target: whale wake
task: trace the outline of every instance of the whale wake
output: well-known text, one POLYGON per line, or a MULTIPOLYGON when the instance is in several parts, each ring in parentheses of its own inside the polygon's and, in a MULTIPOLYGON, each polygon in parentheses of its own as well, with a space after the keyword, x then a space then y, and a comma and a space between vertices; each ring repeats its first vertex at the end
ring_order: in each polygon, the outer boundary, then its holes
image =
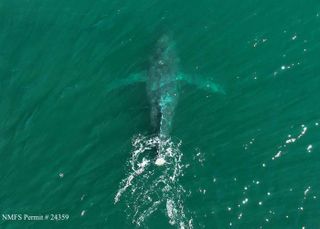
POLYGON ((158 211, 164 212, 167 217, 170 224, 178 227, 176 228, 193 228, 192 223, 192 218, 188 218, 186 210, 184 206, 184 200, 186 196, 186 191, 179 181, 183 174, 184 166, 182 162, 182 153, 180 149, 181 141, 175 142, 170 138, 163 139, 157 136, 147 136, 139 135, 132 138, 132 147, 131 156, 128 160, 127 165, 127 177, 121 181, 119 189, 115 196, 114 201, 116 205, 120 200, 125 202, 128 207, 129 216, 132 222, 138 226, 142 226, 147 218, 154 213, 158 211), (155 159, 155 148, 158 151, 155 159))

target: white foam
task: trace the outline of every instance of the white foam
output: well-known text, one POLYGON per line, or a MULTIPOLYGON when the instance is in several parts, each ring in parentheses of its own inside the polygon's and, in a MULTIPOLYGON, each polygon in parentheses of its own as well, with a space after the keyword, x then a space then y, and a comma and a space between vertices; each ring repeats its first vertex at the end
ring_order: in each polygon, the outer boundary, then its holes
POLYGON ((157 166, 161 166, 165 164, 166 162, 164 158, 157 158, 157 161, 156 159, 155 163, 157 166))
POLYGON ((132 218, 132 222, 139 226, 151 215, 165 205, 168 218, 170 224, 175 225, 179 228, 192 228, 192 218, 186 216, 183 202, 185 190, 179 183, 179 179, 183 174, 183 168, 186 168, 182 163, 182 153, 180 150, 181 141, 176 144, 170 138, 166 139, 139 135, 133 138, 132 143, 133 150, 127 164, 127 177, 121 181, 119 189, 115 196, 114 201, 115 204, 121 200, 125 201, 127 207, 132 218), (154 152, 151 152, 154 147, 158 149, 158 156, 154 163, 150 163, 153 159, 154 152), (156 166, 164 166, 161 170, 156 169, 156 166))
POLYGON ((310 190, 311 189, 310 185, 304 192, 304 196, 306 196, 310 190))
POLYGON ((314 147, 310 144, 309 146, 308 144, 307 151, 310 153, 312 151, 312 147, 314 147))

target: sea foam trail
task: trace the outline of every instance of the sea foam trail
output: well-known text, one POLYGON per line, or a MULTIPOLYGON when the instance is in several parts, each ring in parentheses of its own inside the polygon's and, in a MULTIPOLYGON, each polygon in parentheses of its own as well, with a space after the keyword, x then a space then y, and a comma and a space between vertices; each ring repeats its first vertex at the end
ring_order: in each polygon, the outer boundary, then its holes
POLYGON ((114 200, 115 205, 121 200, 125 201, 130 211, 130 215, 132 222, 138 226, 142 225, 148 217, 158 210, 165 211, 170 224, 178 227, 176 228, 193 228, 192 223, 192 219, 187 217, 184 205, 185 190, 179 182, 180 177, 183 175, 183 165, 181 160, 183 155, 180 149, 181 141, 176 144, 169 138, 164 140, 163 138, 138 135, 133 138, 131 156, 127 163, 127 177, 121 181, 119 189, 116 194, 114 200), (158 148, 158 152, 154 151, 158 148))

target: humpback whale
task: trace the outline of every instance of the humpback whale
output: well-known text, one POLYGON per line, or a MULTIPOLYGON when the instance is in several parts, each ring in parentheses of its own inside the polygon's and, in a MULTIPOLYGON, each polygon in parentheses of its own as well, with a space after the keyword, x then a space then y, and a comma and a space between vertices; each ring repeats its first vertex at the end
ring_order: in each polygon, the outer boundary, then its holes
MULTIPOLYGON (((174 111, 177 104, 179 93, 179 88, 180 82, 185 82, 193 85, 199 88, 212 92, 225 93, 222 87, 210 80, 207 80, 200 76, 196 75, 189 75, 178 71, 178 64, 179 60, 177 57, 175 50, 175 44, 169 36, 170 35, 164 34, 157 40, 153 54, 150 58, 149 68, 139 73, 135 73, 131 75, 126 79, 118 81, 112 83, 109 88, 116 88, 120 86, 129 85, 135 83, 142 82, 146 83, 146 89, 150 104, 150 117, 153 134, 156 134, 160 140, 159 146, 157 148, 158 155, 162 148, 161 142, 164 141, 170 137, 170 132, 172 125, 172 120, 174 115, 174 111)), ((164 159, 158 157, 155 164, 160 165, 165 163, 164 159)))

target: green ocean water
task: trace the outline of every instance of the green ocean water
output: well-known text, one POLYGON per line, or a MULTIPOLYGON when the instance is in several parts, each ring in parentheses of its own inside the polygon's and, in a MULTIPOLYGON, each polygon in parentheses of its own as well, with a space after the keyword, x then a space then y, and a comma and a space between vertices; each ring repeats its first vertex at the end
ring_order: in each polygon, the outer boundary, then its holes
MULTIPOLYGON (((291 0, 199 1, 105 1, 1 0, 0 6, 0 228, 230 228, 298 228, 313 229, 320 228, 320 182, 320 102, 320 2, 291 0), (224 88, 225 94, 211 93, 186 84, 179 89, 179 101, 174 114, 171 135, 172 163, 159 167, 150 162, 148 169, 140 173, 133 173, 130 162, 139 167, 140 159, 134 160, 133 155, 138 149, 134 141, 145 143, 150 138, 150 107, 144 83, 140 83, 111 90, 109 86, 133 73, 147 69, 156 40, 167 31, 173 37, 180 61, 179 66, 181 71, 212 80, 224 88), (49 215, 65 214, 70 217, 65 220, 25 220, 5 219, 8 214, 49 215), (177 171, 174 179, 160 175, 177 171), (127 188, 123 189, 131 174, 135 177, 127 188), (124 190, 119 201, 115 201, 116 194, 124 190)), ((147 153, 141 152, 140 158, 147 153)))

